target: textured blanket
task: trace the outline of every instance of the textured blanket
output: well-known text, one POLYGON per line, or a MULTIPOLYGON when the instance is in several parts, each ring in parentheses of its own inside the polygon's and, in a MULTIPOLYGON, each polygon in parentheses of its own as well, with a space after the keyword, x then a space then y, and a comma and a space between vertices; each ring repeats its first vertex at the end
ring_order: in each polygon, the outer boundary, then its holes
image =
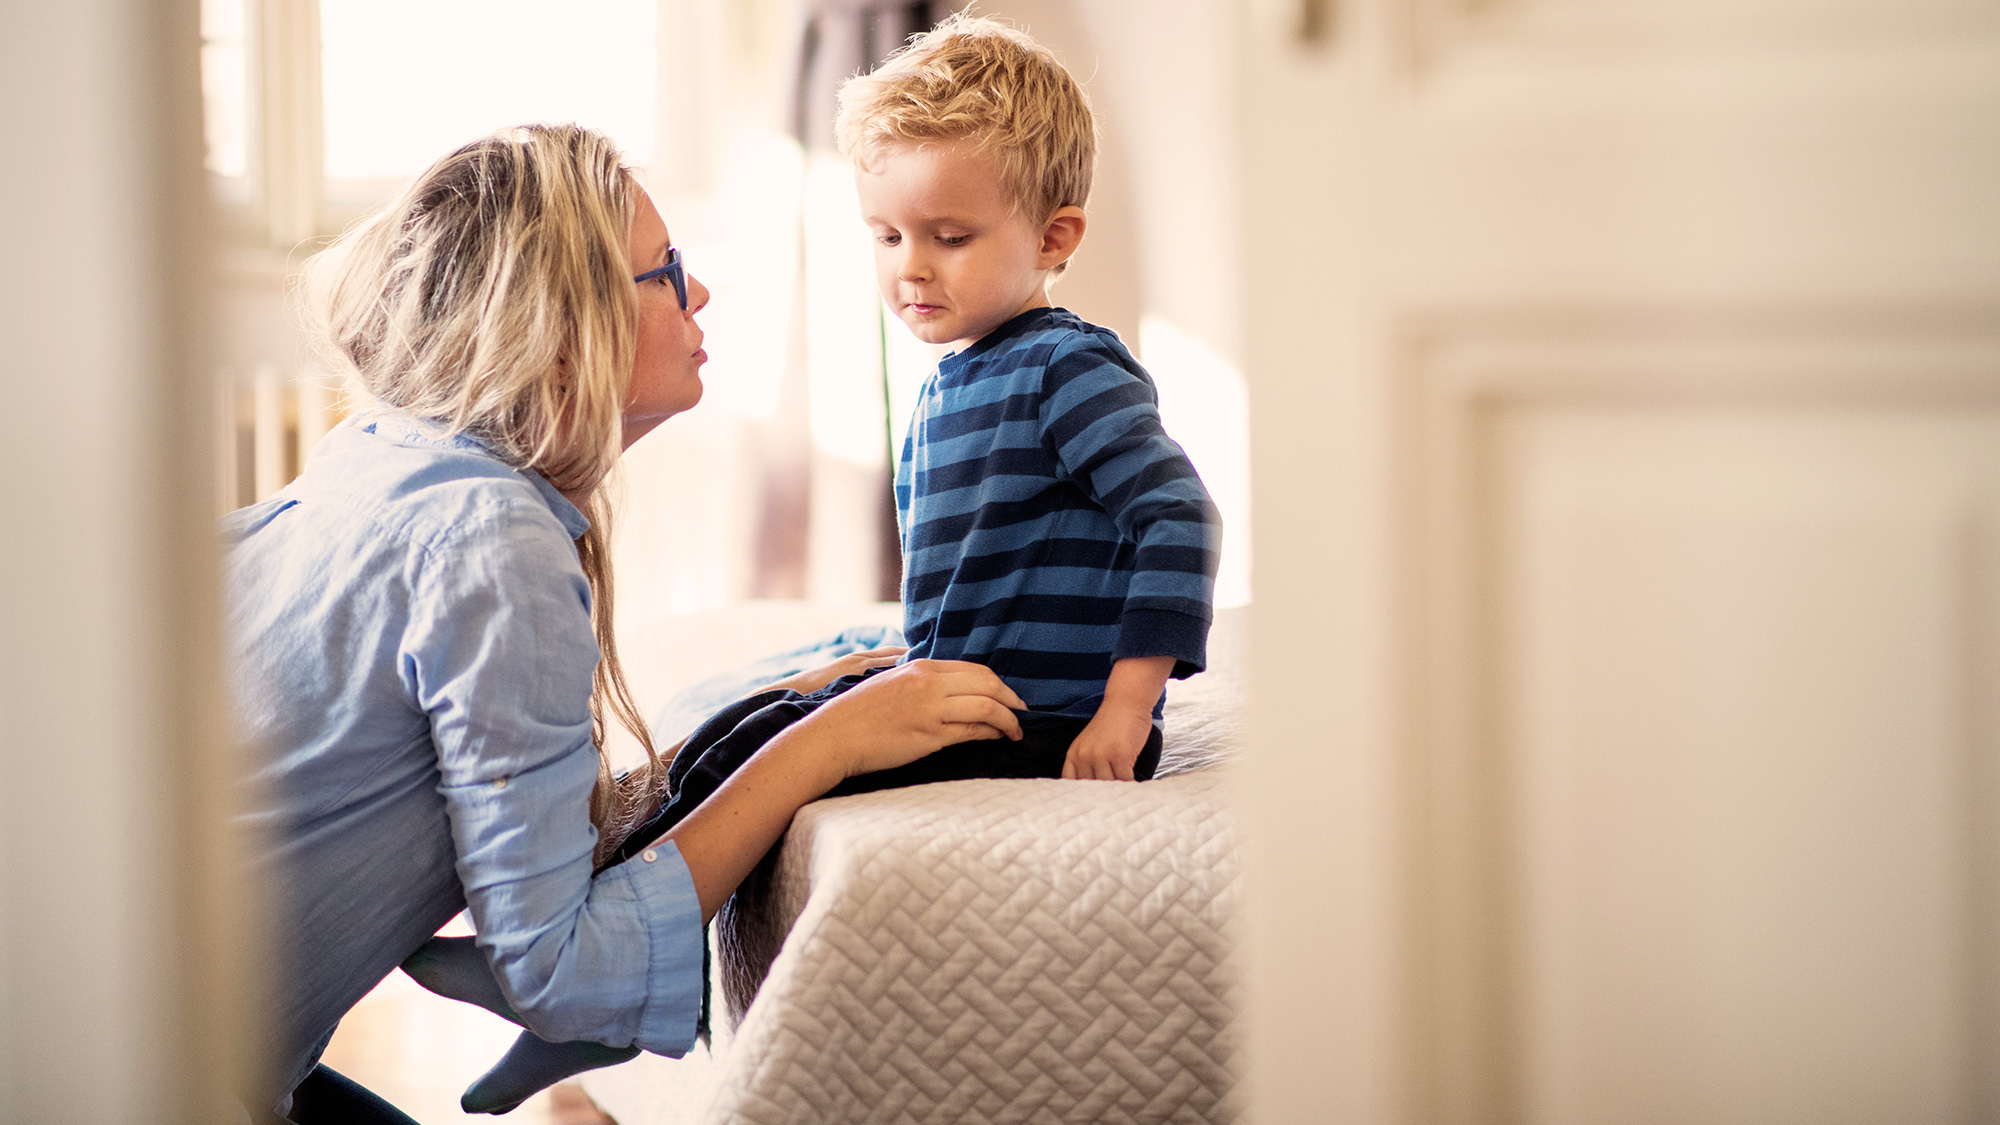
POLYGON ((645 1059, 586 1080, 598 1102, 626 1125, 673 1121, 786 1122, 1188 1122, 1233 1120, 1231 924, 1239 868, 1222 772, 1207 767, 1236 747, 1240 718, 1241 621, 1226 613, 1212 642, 1212 672, 1171 690, 1161 779, 1144 784, 1018 780, 956 782, 821 801, 801 811, 786 838, 727 907, 717 926, 723 1025, 713 1055, 693 1060, 645 1059))

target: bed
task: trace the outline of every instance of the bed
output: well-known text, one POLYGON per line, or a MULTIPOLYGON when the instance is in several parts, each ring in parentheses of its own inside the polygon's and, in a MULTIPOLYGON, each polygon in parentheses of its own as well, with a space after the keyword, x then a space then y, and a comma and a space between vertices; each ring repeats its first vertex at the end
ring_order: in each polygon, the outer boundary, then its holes
MULTIPOLYGON (((677 1061, 651 1056, 585 1077, 586 1090, 623 1125, 678 1125, 696 1122, 1208 1122, 1234 1119, 1232 921, 1239 874, 1225 763, 1241 742, 1242 611, 1222 610, 1211 638, 1210 672, 1170 687, 1161 775, 1145 785, 1045 780, 972 780, 824 800, 802 809, 788 834, 719 916, 712 937, 717 979, 713 1044, 677 1061)), ((717 672, 852 626, 893 624, 897 607, 756 603, 664 621, 626 636, 625 663, 642 696, 676 699, 657 726, 671 740, 700 718, 717 672)))

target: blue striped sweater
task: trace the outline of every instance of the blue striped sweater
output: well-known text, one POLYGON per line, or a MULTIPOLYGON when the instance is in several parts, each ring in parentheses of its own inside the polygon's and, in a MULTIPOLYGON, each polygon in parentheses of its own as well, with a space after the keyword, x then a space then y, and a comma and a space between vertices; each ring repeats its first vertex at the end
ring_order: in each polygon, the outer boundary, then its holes
POLYGON ((904 565, 903 594, 909 658, 963 659, 988 665, 1035 710, 1086 718, 1095 713, 1114 659, 1172 655, 1177 679, 1203 669, 1221 527, 1215 507, 1183 450, 1163 432, 1152 380, 1112 332, 1058 308, 1040 308, 1018 315, 968 348, 944 358, 922 392, 898 463, 895 486, 904 565))

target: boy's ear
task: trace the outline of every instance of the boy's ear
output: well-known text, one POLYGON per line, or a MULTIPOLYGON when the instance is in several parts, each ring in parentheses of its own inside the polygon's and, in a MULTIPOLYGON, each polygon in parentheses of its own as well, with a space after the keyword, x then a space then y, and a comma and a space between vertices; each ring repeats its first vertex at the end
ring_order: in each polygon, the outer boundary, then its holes
POLYGON ((1080 208, 1072 205, 1058 208, 1045 225, 1038 260, 1038 269, 1049 270, 1068 260, 1075 252, 1082 241, 1087 223, 1086 213, 1080 208))

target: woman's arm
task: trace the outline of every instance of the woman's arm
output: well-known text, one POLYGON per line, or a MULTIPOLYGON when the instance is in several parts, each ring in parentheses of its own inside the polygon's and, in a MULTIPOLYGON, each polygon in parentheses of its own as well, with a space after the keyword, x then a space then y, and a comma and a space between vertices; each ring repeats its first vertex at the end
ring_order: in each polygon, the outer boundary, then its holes
POLYGON ((596 646, 590 627, 588 592, 571 543, 545 512, 522 505, 498 508, 490 521, 459 524, 445 565, 425 566, 399 664, 417 706, 429 717, 460 883, 479 930, 479 942, 508 1002, 537 1034, 552 1040, 585 1039, 679 1055, 694 1039, 704 943, 701 926, 772 844, 798 809, 849 774, 894 766, 953 742, 1019 731, 1007 706, 1020 704, 991 671, 975 665, 922 662, 885 671, 823 707, 770 744, 726 787, 679 825, 674 845, 647 862, 619 864, 592 879, 592 831, 583 809, 598 765, 588 705, 596 646))
POLYGON ((828 703, 766 744, 711 797, 661 838, 674 842, 693 879, 705 921, 710 918, 785 830, 796 811, 850 776, 890 768, 959 742, 1022 736, 1014 709, 1026 706, 989 668, 965 662, 920 660, 878 675, 828 703))

